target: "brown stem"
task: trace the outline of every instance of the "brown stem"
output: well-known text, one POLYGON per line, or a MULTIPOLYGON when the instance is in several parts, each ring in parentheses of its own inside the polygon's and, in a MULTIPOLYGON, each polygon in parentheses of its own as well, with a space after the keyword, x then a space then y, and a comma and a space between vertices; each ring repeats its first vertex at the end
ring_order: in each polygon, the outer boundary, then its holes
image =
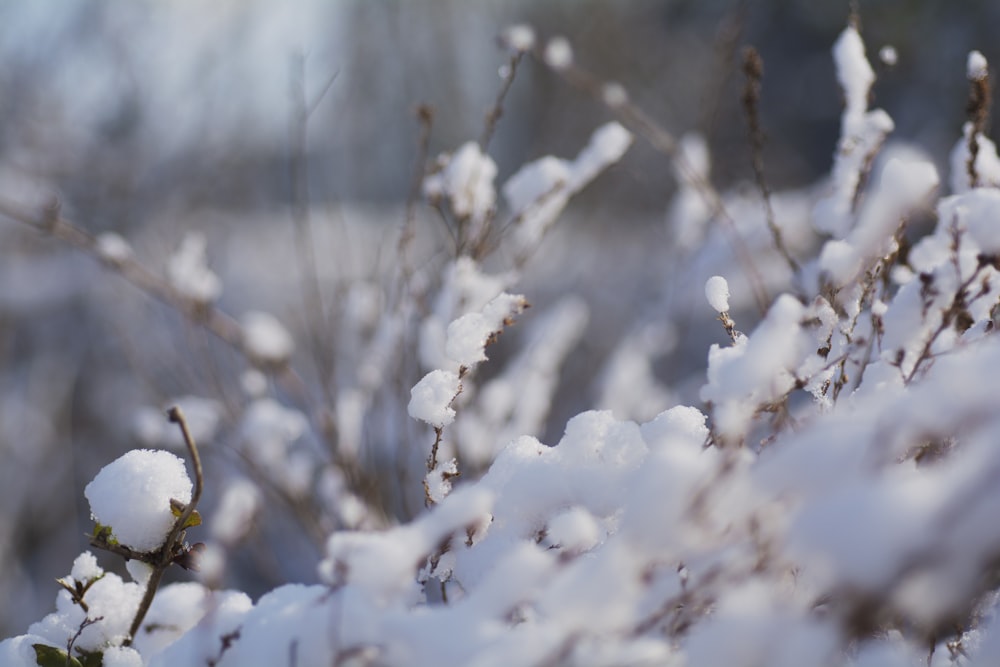
POLYGON ((191 457, 195 472, 195 486, 193 496, 176 518, 167 538, 158 550, 152 553, 149 560, 142 559, 153 567, 144 593, 129 629, 128 636, 123 645, 127 646, 131 645, 154 598, 160 582, 165 571, 174 561, 177 556, 183 554, 182 536, 188 521, 194 512, 202 494, 203 482, 203 472, 200 457, 196 443, 190 433, 188 425, 181 409, 175 405, 167 411, 170 422, 178 424, 191 457))

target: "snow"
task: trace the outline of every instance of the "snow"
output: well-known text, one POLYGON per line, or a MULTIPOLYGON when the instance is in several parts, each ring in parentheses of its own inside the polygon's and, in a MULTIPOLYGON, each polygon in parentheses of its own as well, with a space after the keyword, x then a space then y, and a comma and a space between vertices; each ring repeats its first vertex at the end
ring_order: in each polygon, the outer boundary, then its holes
MULTIPOLYGON (((974 129, 972 122, 968 122, 964 124, 962 136, 956 143, 950 155, 950 185, 953 193, 958 194, 968 191, 972 187, 969 171, 969 164, 971 156, 969 149, 970 139, 974 129)), ((975 160, 975 169, 978 179, 978 187, 1000 187, 1000 157, 998 157, 995 142, 978 132, 972 140, 976 143, 978 149, 975 160)))
POLYGON ((564 160, 551 156, 546 156, 523 166, 505 183, 502 189, 503 194, 510 208, 515 211, 521 211, 526 209, 544 196, 569 183, 571 169, 570 164, 564 160))
POLYGON ((879 58, 885 66, 892 67, 898 63, 898 54, 894 46, 886 45, 879 50, 879 58))
POLYGON ((709 278, 705 285, 705 295, 711 307, 719 313, 724 313, 729 311, 729 299, 730 295, 728 282, 722 276, 714 276, 709 278))
POLYGON ((192 395, 185 395, 174 398, 159 408, 145 407, 138 409, 133 418, 133 433, 144 447, 160 447, 183 450, 187 447, 181 430, 167 419, 167 411, 170 407, 177 406, 182 410, 192 437, 200 447, 212 444, 222 423, 224 410, 219 401, 192 395))
POLYGON ((207 240, 203 233, 191 231, 185 234, 177 250, 169 259, 167 265, 167 277, 170 284, 179 294, 197 304, 208 305, 218 299, 222 291, 222 285, 219 277, 208 268, 206 254, 207 240))
POLYGON ((583 552, 588 551, 597 545, 602 536, 600 528, 596 520, 585 508, 575 507, 552 518, 547 526, 547 539, 549 543, 567 552, 583 552))
POLYGON ((70 576, 74 581, 84 584, 103 575, 104 571, 98 564, 96 558, 90 551, 86 551, 78 556, 73 563, 70 576))
POLYGON ((440 428, 454 422, 456 411, 451 407, 451 403, 461 390, 461 383, 457 374, 449 371, 439 369, 432 371, 423 377, 411 390, 411 398, 408 405, 408 413, 412 418, 426 423, 436 428, 440 428))
POLYGON ((103 260, 113 265, 118 265, 132 258, 133 254, 132 248, 124 238, 118 234, 111 232, 106 232, 97 236, 95 243, 95 247, 98 254, 103 260))
POLYGON ((514 51, 523 53, 532 50, 535 44, 535 31, 531 26, 521 24, 512 26, 504 30, 502 38, 505 44, 514 51))
POLYGON ((294 351, 294 341, 290 333, 278 319, 269 313, 258 311, 249 311, 242 316, 240 320, 243 331, 243 343, 248 355, 258 363, 271 366, 286 364, 294 351))
POLYGON ((102 667, 144 667, 142 656, 135 649, 128 647, 121 647, 116 646, 108 648, 104 651, 102 661, 102 667))
POLYGON ((619 161, 632 144, 634 136, 618 122, 611 122, 597 128, 592 135, 587 145, 577 157, 572 166, 568 185, 573 192, 579 191, 608 166, 619 161))
POLYGON ((497 166, 489 156, 483 153, 478 143, 471 141, 464 144, 452 155, 443 155, 438 160, 444 165, 440 171, 427 177, 424 181, 423 188, 425 195, 429 198, 445 197, 449 202, 452 210, 459 219, 470 219, 481 224, 491 212, 495 205, 496 195, 493 183, 497 172, 497 166))
POLYGON ((968 54, 966 72, 967 77, 971 82, 988 78, 988 64, 986 59, 982 53, 974 50, 968 54))
POLYGON ((245 480, 237 480, 226 487, 225 491, 219 504, 208 524, 213 538, 225 544, 236 544, 251 528, 253 519, 259 508, 260 498, 256 486, 245 480))
POLYGON ((527 303, 523 295, 514 295, 502 293, 489 302, 481 312, 469 313, 453 321, 448 327, 445 348, 446 354, 462 367, 471 368, 481 361, 486 360, 485 347, 492 336, 503 331, 506 322, 524 310, 527 303))
POLYGON ((573 55, 572 48, 568 40, 562 37, 554 37, 548 41, 545 47, 543 57, 546 64, 554 69, 559 70, 569 67, 573 61, 573 55))
POLYGON ((170 500, 175 499, 185 504, 191 501, 192 484, 187 474, 184 461, 169 452, 140 449, 128 452, 104 467, 84 489, 94 520, 111 529, 113 538, 123 545, 141 552, 153 551, 162 544, 174 523, 175 518, 171 511, 170 500))
POLYGON ((605 104, 612 108, 617 108, 625 105, 628 101, 628 94, 624 86, 616 82, 610 82, 603 85, 601 91, 601 98, 605 104))
POLYGON ((981 251, 991 255, 1000 254, 1000 227, 996 215, 1000 201, 1000 191, 989 188, 980 188, 969 192, 942 200, 940 207, 940 214, 948 219, 957 221, 960 227, 965 229, 981 251))
POLYGON ((838 80, 845 96, 846 114, 852 117, 860 117, 867 108, 869 91, 875 80, 875 75, 865 55, 864 44, 858 31, 853 27, 848 27, 843 31, 833 47, 833 54, 838 80))
MULTIPOLYGON (((104 665, 255 667, 286 664, 573 665, 994 665, 1000 652, 1000 617, 993 570, 1000 553, 1000 452, 997 448, 1000 341, 994 331, 1000 297, 1000 231, 994 145, 965 126, 956 142, 953 194, 937 196, 938 172, 920 156, 877 152, 892 120, 866 107, 871 78, 859 35, 850 28, 837 44, 838 70, 847 100, 833 172, 826 189, 796 193, 787 225, 803 263, 802 276, 774 273, 770 235, 737 194, 722 197, 774 297, 752 331, 723 346, 704 342, 715 312, 744 307, 745 279, 728 282, 719 274, 735 271, 731 252, 720 252, 709 210, 694 199, 710 167, 707 143, 693 135, 680 142, 680 191, 671 212, 676 245, 635 296, 622 288, 619 273, 632 265, 597 264, 571 243, 556 249, 599 277, 607 299, 635 298, 644 310, 634 321, 599 309, 555 282, 570 264, 544 257, 540 314, 522 321, 489 368, 475 370, 490 339, 524 308, 519 271, 503 269, 503 251, 483 262, 464 256, 418 266, 410 278, 416 301, 394 312, 395 293, 370 279, 348 286, 336 332, 339 364, 325 415, 352 444, 332 452, 322 448, 307 407, 257 372, 240 392, 234 368, 225 405, 209 405, 206 430, 226 448, 213 450, 213 465, 235 459, 241 472, 211 470, 209 546, 199 580, 161 586, 131 649, 121 649, 150 569, 134 559, 125 565, 134 582, 102 569, 91 551, 79 555, 56 591, 54 609, 19 637, 0 642, 0 665, 35 665, 32 643, 64 648, 89 617, 76 645, 104 652, 104 665), (309 514, 322 529, 316 573, 321 585, 279 584, 254 602, 244 593, 213 588, 244 567, 238 544, 256 519, 278 566, 309 551, 284 505, 309 514), (552 422, 576 407, 559 385, 580 383, 577 365, 605 367, 594 392, 604 409, 578 412, 555 438, 552 422), (438 430, 438 457, 425 477, 427 429, 404 418, 405 386, 429 369, 412 390, 406 412, 438 430), (911 221, 906 255, 893 261, 900 224, 911 221), (968 140, 978 141, 977 183, 967 177, 968 140), (693 369, 668 385, 656 371, 679 363, 693 369), (350 475, 371 463, 377 487, 356 484, 350 475), (395 346, 406 360, 396 367, 378 357, 395 346), (408 494, 414 508, 381 513, 408 494), (86 586, 86 612, 73 595, 86 586)), ((155 549, 173 521, 168 499, 186 502, 192 492, 183 461, 165 452, 135 451, 106 466, 84 490, 96 519, 129 547, 155 549)), ((632 138, 619 125, 601 127, 575 161, 546 156, 522 169, 503 188, 515 218, 501 248, 516 255, 518 223, 539 237, 571 194, 626 150, 632 138)), ((0 403, 2 429, 19 422, 25 402, 0 403)), ((445 180, 449 162, 440 165, 437 194, 458 210, 445 180)), ((166 420, 155 410, 145 430, 166 420)))
POLYGON ((506 201, 515 214, 517 244, 522 251, 534 249, 568 203, 570 197, 580 191, 609 166, 620 160, 633 141, 632 134, 617 122, 610 122, 596 129, 585 147, 573 161, 547 156, 524 165, 504 184, 502 191, 506 201))

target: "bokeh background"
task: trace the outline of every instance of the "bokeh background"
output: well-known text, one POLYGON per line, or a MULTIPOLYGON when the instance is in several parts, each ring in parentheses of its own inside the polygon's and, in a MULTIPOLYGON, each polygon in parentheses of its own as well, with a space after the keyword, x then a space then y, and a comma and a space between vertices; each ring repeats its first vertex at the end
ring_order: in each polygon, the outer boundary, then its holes
MULTIPOLYGON (((293 313, 300 303, 289 213, 294 99, 303 91, 319 100, 307 126, 308 181, 321 273, 366 274, 395 251, 380 245, 380 231, 399 226, 418 151, 417 104, 434 108, 431 155, 479 136, 507 58, 495 39, 508 24, 530 23, 541 36, 565 35, 574 46, 577 62, 601 77, 622 83, 636 103, 676 135, 697 131, 707 138, 713 157, 713 180, 720 189, 745 187, 752 177, 741 96, 740 52, 748 44, 761 51, 765 64, 762 110, 767 174, 774 190, 809 188, 828 171, 839 130, 840 98, 829 50, 848 17, 847 3, 800 0, 747 1, 447 0, 219 0, 213 3, 37 0, 0 3, 0 197, 32 207, 58 196, 65 215, 93 233, 117 231, 159 268, 185 229, 201 229, 208 235, 210 262, 227 284, 221 305, 235 312, 253 306, 293 313)), ((175 315, 157 306, 72 249, 0 217, 0 602, 0 637, 22 632, 52 606, 54 578, 65 574, 91 528, 82 489, 101 466, 134 445, 135 410, 186 394, 212 395, 214 376, 192 358, 205 343, 175 315)), ((591 322, 552 414, 549 435, 557 436, 566 417, 594 403, 593 379, 632 311, 648 302, 657 260, 669 240, 663 220, 675 188, 668 161, 640 140, 623 160, 576 200, 566 215, 572 230, 544 266, 527 277, 533 302, 575 290, 591 304, 591 322)), ((873 100, 896 120, 895 139, 915 144, 943 166, 965 119, 967 53, 974 48, 999 63, 1000 3, 984 0, 873 0, 860 3, 862 31, 879 77, 873 100), (899 61, 891 67, 877 60, 883 45, 893 45, 899 61)), ((529 59, 519 71, 492 144, 501 182, 526 161, 547 154, 573 156, 609 112, 529 59)), ((247 557, 226 584, 257 593, 283 580, 313 581, 317 548, 289 536, 247 557)), ((721 338, 693 328, 686 334, 697 346, 674 345, 675 356, 656 368, 664 385, 683 385, 690 370, 703 366, 707 341, 721 338)), ((696 385, 674 397, 696 397, 696 385)))

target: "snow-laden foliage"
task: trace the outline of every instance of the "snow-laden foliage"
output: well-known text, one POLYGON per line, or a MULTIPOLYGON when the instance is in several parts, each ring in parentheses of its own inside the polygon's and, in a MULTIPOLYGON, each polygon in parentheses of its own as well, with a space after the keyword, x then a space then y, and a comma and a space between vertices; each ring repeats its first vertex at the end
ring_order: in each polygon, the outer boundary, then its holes
MULTIPOLYGON (((669 154, 681 185, 667 216, 685 263, 672 271, 691 293, 663 297, 663 314, 636 323, 609 357, 601 400, 614 409, 585 411, 567 420, 561 437, 542 442, 558 379, 591 313, 571 295, 537 316, 516 293, 525 264, 572 196, 625 153, 634 136, 617 122, 599 128, 575 160, 544 157, 522 167, 501 188, 507 207, 497 202, 496 164, 480 142, 439 157, 421 187, 447 226, 456 252, 443 263, 400 267, 392 288, 356 280, 344 302, 333 360, 313 345, 323 407, 311 410, 292 335, 277 317, 254 311, 237 321, 212 309, 221 289, 207 265, 204 238, 190 235, 166 270, 179 309, 247 357, 237 407, 186 397, 193 419, 179 442, 148 413, 140 419, 146 443, 206 445, 224 430, 255 480, 230 479, 208 523, 200 580, 157 587, 160 564, 192 565, 197 550, 178 536, 198 500, 181 459, 163 451, 134 450, 108 466, 84 490, 95 519, 94 546, 134 558, 129 581, 103 569, 91 551, 79 555, 59 585, 55 611, 0 645, 0 663, 17 667, 49 664, 266 666, 283 665, 995 665, 1000 659, 997 565, 1000 561, 1000 412, 997 407, 1000 342, 994 334, 1000 294, 1000 211, 995 148, 974 120, 957 132, 948 193, 935 166, 921 158, 878 155, 894 124, 886 112, 867 108, 875 76, 858 29, 849 26, 832 48, 846 107, 830 180, 811 192, 774 194, 768 206, 774 221, 745 192, 722 195, 711 189, 708 147, 692 134, 677 143, 655 128, 649 139, 669 154), (283 584, 256 599, 219 587, 228 553, 277 497, 322 544, 315 585, 283 584), (720 343, 705 340, 698 354, 708 361, 694 391, 699 405, 671 405, 675 389, 659 385, 652 368, 686 310, 717 318, 720 343), (517 328, 527 328, 513 349, 492 351, 517 328), (311 444, 321 437, 335 444, 321 454, 311 444), (402 367, 407 387, 389 380, 402 367)), ((573 80, 583 80, 568 42, 558 37, 539 50, 542 61, 573 80)), ((135 255, 123 239, 101 237, 90 250, 123 272, 135 255)), ((517 59, 536 49, 534 33, 520 26, 504 34, 517 59)), ((967 64, 970 85, 989 79, 984 56, 975 52, 967 64)), ((638 118, 622 93, 609 106, 638 118)))

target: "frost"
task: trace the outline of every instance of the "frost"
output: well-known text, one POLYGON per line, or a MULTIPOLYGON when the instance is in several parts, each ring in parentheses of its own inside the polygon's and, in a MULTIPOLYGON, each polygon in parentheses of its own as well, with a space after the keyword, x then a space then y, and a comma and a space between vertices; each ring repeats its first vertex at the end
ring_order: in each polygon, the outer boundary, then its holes
POLYGON ((441 370, 434 370, 423 377, 411 390, 411 398, 408 405, 408 413, 412 418, 426 423, 436 428, 440 428, 453 422, 455 417, 455 411, 450 405, 461 389, 461 383, 457 374, 449 371, 441 370))
POLYGON ((148 450, 132 450, 101 469, 95 478, 85 488, 84 493, 90 504, 91 513, 96 521, 111 529, 113 538, 123 545, 138 551, 146 552, 156 550, 166 538, 175 520, 169 501, 173 499, 185 504, 191 501, 192 485, 182 460, 169 452, 148 450))
POLYGON ((186 232, 178 249, 170 258, 167 264, 167 277, 172 287, 180 294, 198 304, 205 305, 213 303, 221 295, 222 287, 219 277, 208 268, 206 254, 207 240, 201 232, 186 232))
POLYGON ((720 276, 713 276, 705 283, 705 295, 711 307, 719 313, 729 312, 729 298, 730 296, 729 287, 726 279, 720 276))
POLYGON ((244 314, 241 319, 241 323, 243 330, 243 344, 251 358, 260 363, 267 365, 281 365, 287 363, 294 350, 294 342, 291 335, 278 319, 269 313, 255 311, 251 311, 244 314))

